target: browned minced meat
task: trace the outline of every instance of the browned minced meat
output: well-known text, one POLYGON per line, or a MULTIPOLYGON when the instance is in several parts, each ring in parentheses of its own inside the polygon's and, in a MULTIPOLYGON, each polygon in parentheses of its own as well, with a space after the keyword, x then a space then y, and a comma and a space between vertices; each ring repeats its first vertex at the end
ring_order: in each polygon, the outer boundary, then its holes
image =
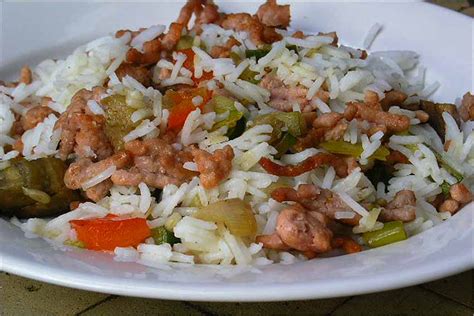
POLYGON ((453 199, 461 204, 465 204, 471 202, 473 198, 472 194, 468 188, 463 184, 460 183, 452 185, 449 192, 452 199, 453 199))
POLYGON ((266 43, 265 42, 263 36, 264 27, 261 23, 256 17, 251 15, 247 13, 238 13, 234 14, 227 14, 220 25, 225 29, 230 29, 236 31, 244 31, 249 33, 249 36, 253 43, 258 46, 266 43))
POLYGON ((315 118, 312 123, 310 128, 305 136, 298 138, 297 143, 294 147, 298 150, 301 150, 315 146, 322 141, 337 140, 342 139, 348 127, 348 123, 344 119, 343 115, 335 112, 323 114, 315 118))
MULTIPOLYGON (((280 202, 287 201, 294 201, 299 203, 309 210, 321 213, 328 217, 328 218, 336 220, 335 213, 341 211, 350 211, 350 207, 345 204, 338 196, 329 190, 320 188, 314 185, 306 184, 302 184, 298 186, 297 190, 290 188, 278 188, 272 192, 272 198, 280 202)), ((360 219, 360 215, 354 213, 354 217, 350 219, 337 219, 337 221, 353 226, 357 225, 360 219)))
POLYGON ((404 93, 400 91, 394 90, 385 93, 385 97, 380 101, 382 108, 384 111, 388 111, 390 107, 395 106, 401 106, 406 99, 407 99, 407 95, 404 93))
MULTIPOLYGON (((269 90, 270 94, 270 98, 269 105, 277 110, 286 112, 293 111, 293 105, 295 102, 300 105, 302 112, 309 112, 314 110, 309 99, 308 101, 306 97, 308 90, 307 88, 302 86, 288 87, 278 78, 275 75, 269 74, 264 76, 259 85, 263 88, 269 90)), ((327 103, 329 100, 329 92, 320 89, 315 96, 316 97, 327 103)))
POLYGON ((169 31, 163 37, 161 41, 162 48, 165 50, 170 51, 176 46, 180 39, 184 26, 183 24, 177 23, 175 22, 170 24, 169 31))
POLYGON ((51 108, 42 106, 39 105, 29 109, 21 118, 21 126, 24 131, 31 129, 35 127, 51 114, 55 113, 51 108))
POLYGON ((214 58, 228 58, 230 55, 232 47, 236 46, 240 46, 240 42, 235 39, 236 38, 230 37, 228 41, 226 42, 224 46, 215 46, 211 48, 210 55, 214 58))
POLYGON ((204 3, 201 9, 198 5, 196 12, 196 17, 193 29, 197 34, 201 34, 201 25, 205 24, 218 23, 218 21, 224 17, 224 14, 219 14, 218 10, 218 6, 214 4, 211 0, 203 1, 204 3))
POLYGON ((289 206, 281 211, 277 219, 276 231, 273 235, 267 236, 257 236, 257 242, 262 242, 264 247, 268 248, 284 250, 289 248, 304 252, 321 253, 331 250, 331 240, 333 235, 330 229, 326 227, 327 223, 327 219, 321 213, 309 211, 297 204, 289 206))
POLYGON ((111 179, 114 184, 129 186, 135 186, 144 181, 149 187, 162 188, 168 184, 173 184, 178 185, 189 180, 198 174, 194 172, 183 168, 183 163, 192 161, 193 157, 190 150, 186 149, 178 151, 165 140, 158 138, 153 139, 142 140, 135 140, 125 144, 125 149, 133 155, 133 167, 127 170, 118 170, 112 175, 111 179))
POLYGON ((386 222, 391 221, 397 221, 408 222, 414 220, 416 217, 416 198, 414 192, 409 190, 402 190, 397 193, 392 201, 384 208, 382 210, 379 217, 381 220, 386 222))
MULTIPOLYGON (((71 189, 80 189, 85 182, 96 176, 110 167, 114 166, 118 169, 126 167, 131 161, 131 156, 126 150, 115 154, 101 161, 94 163, 89 158, 83 158, 71 164, 67 170, 64 177, 65 186, 71 189)), ((86 196, 93 201, 97 201, 106 196, 112 184, 111 180, 106 180, 86 190, 86 196)))
POLYGON ((394 114, 382 111, 376 110, 370 107, 363 103, 353 102, 347 103, 347 107, 344 113, 344 117, 349 121, 353 120, 355 118, 368 121, 377 125, 384 126, 387 128, 387 131, 394 132, 400 132, 405 131, 409 128, 410 124, 410 120, 407 116, 403 115, 394 114))
POLYGON ((290 5, 278 5, 275 0, 267 0, 267 2, 260 6, 256 14, 258 18, 264 25, 272 27, 280 27, 285 28, 289 26, 290 22, 290 5))
POLYGON ((452 214, 454 214, 459 210, 460 204, 456 200, 450 199, 446 199, 448 200, 443 201, 439 207, 438 206, 438 211, 441 212, 448 212, 452 214))
POLYGON ((231 146, 228 145, 223 148, 217 150, 212 154, 204 150, 198 149, 196 148, 192 149, 192 154, 198 170, 200 173, 200 179, 204 188, 209 189, 218 186, 220 182, 228 177, 232 168, 232 160, 234 157, 234 153, 231 146))
POLYGON ((105 91, 102 87, 96 87, 91 91, 84 89, 77 92, 73 97, 69 106, 65 112, 61 114, 55 126, 55 129, 62 129, 59 151, 60 158, 64 160, 73 152, 80 158, 86 157, 90 157, 90 150, 93 151, 99 160, 109 157, 113 153, 113 149, 104 132, 105 118, 100 115, 94 115, 89 109, 86 101, 93 100, 99 101, 100 95, 105 91))
POLYGON ((29 67, 28 66, 24 66, 21 68, 19 82, 22 83, 27 84, 31 84, 32 82, 32 73, 29 67))
POLYGON ((463 120, 465 121, 474 120, 474 96, 469 92, 463 96, 463 97, 461 106, 459 110, 460 115, 463 120))
POLYGON ((139 82, 146 87, 150 86, 152 84, 151 75, 152 77, 150 69, 143 66, 135 66, 131 64, 123 63, 122 63, 118 69, 115 72, 117 76, 120 80, 127 75, 135 79, 139 82))

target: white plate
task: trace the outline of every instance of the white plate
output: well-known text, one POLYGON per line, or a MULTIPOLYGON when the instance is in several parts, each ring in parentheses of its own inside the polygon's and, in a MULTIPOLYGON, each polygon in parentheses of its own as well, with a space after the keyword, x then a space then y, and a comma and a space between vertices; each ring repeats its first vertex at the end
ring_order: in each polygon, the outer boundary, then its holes
MULTIPOLYGON (((65 252, 54 249, 45 241, 38 239, 27 239, 21 231, 5 221, 0 219, 0 268, 4 271, 51 283, 88 290, 124 295, 172 299, 218 301, 254 301, 320 298, 359 294, 403 287, 451 275, 474 267, 473 251, 474 235, 474 206, 472 203, 443 224, 403 242, 377 249, 340 257, 314 260, 289 266, 274 265, 252 270, 232 267, 221 270, 201 266, 152 269, 135 264, 115 262, 108 254, 71 249, 65 252)), ((472 89, 472 19, 431 4, 406 3, 317 3, 299 2, 292 5, 293 27, 311 31, 337 31, 343 43, 360 47, 367 30, 375 22, 383 22, 384 30, 373 46, 373 50, 390 49, 411 49, 422 54, 422 63, 429 67, 428 78, 435 78, 443 84, 435 97, 439 101, 453 102, 455 98, 472 89)), ((0 79, 10 75, 23 64, 33 64, 46 57, 61 57, 81 43, 121 28, 136 28, 153 24, 166 24, 178 15, 179 3, 76 3, 62 2, 40 3, 21 3, 1 2, 3 38, 0 79)), ((258 4, 220 2, 223 10, 255 12, 258 4)))

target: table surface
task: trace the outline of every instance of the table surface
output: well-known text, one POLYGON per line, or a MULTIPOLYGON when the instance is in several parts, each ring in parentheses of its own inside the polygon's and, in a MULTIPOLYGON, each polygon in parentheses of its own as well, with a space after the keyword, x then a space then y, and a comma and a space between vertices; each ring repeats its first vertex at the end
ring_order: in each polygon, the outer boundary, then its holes
MULTIPOLYGON (((412 287, 391 291, 360 296, 318 300, 287 302, 255 303, 214 303, 158 300, 126 297, 96 293, 61 287, 27 279, 4 273, 0 273, 0 315, 108 315, 118 312, 127 315, 167 314, 190 315, 227 315, 231 314, 244 315, 284 314, 311 315, 448 315, 474 315, 473 280, 473 271, 471 270, 448 278, 412 287)), ((433 2, 474 17, 474 0, 434 0, 433 2)))

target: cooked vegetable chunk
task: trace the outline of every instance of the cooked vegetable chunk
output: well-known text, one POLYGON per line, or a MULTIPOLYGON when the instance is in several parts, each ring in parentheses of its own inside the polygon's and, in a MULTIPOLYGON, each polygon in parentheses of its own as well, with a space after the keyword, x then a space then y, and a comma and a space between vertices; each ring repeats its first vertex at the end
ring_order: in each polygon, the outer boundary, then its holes
POLYGON ((51 216, 63 213, 69 210, 69 203, 79 198, 78 193, 67 188, 66 187, 63 180, 67 166, 62 160, 54 158, 42 158, 37 160, 29 161, 25 159, 19 159, 13 160, 8 168, 0 171, 0 214, 10 216, 14 216, 22 218, 51 216))

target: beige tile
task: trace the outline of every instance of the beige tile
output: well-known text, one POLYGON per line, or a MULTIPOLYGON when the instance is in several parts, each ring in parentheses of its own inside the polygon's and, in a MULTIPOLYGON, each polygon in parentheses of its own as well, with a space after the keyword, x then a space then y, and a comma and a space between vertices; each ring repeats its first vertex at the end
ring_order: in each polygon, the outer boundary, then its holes
POLYGON ((465 8, 469 7, 469 3, 468 0, 433 0, 429 2, 431 2, 457 11, 462 9, 465 8))
POLYGON ((471 307, 474 308, 473 286, 474 278, 474 273, 472 270, 467 272, 448 278, 427 283, 421 286, 439 294, 447 297, 458 302, 471 307))
POLYGON ((204 311, 205 311, 218 315, 257 315, 261 316, 266 315, 327 315, 333 311, 348 298, 337 298, 335 299, 312 300, 306 301, 282 302, 250 303, 214 303, 194 302, 190 303, 204 311))
POLYGON ((404 289, 355 297, 351 299, 337 309, 333 315, 387 315, 427 315, 434 316, 438 315, 461 316, 472 315, 474 310, 448 299, 433 293, 420 287, 411 287, 404 289))
POLYGON ((472 17, 474 17, 474 7, 469 7, 471 8, 468 8, 464 10, 461 11, 462 13, 472 17))
POLYGON ((183 315, 201 315, 203 314, 188 303, 176 301, 171 301, 147 299, 124 297, 114 297, 101 304, 81 314, 81 316, 106 315, 183 315))
POLYGON ((0 315, 73 315, 98 302, 107 297, 107 295, 61 287, 27 279, 20 277, 4 273, 0 273, 0 315))

